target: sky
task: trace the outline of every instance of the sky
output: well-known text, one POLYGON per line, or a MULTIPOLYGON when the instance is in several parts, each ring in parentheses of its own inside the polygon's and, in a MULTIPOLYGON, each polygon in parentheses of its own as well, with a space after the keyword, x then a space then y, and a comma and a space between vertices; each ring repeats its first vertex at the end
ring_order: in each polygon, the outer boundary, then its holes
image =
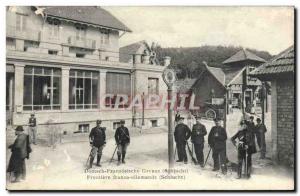
POLYGON ((145 40, 149 43, 155 42, 160 44, 163 47, 196 47, 204 45, 218 45, 229 46, 229 45, 267 51, 273 55, 277 54, 290 46, 294 43, 294 11, 293 7, 191 7, 175 7, 177 6, 149 7, 102 7, 111 13, 121 21, 133 31, 132 33, 127 33, 120 38, 120 47, 138 41, 145 40))

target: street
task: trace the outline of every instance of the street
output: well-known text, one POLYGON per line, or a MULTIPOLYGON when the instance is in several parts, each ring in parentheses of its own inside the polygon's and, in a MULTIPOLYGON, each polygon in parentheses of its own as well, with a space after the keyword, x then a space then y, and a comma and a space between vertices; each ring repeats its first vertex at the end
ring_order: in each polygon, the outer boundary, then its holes
MULTIPOLYGON (((134 179, 134 181, 121 179, 108 180, 98 174, 103 170, 108 169, 125 169, 156 170, 168 168, 167 131, 167 127, 152 128, 151 131, 143 130, 142 132, 135 130, 131 135, 131 142, 128 151, 125 165, 117 166, 115 160, 110 164, 111 157, 116 147, 114 142, 113 133, 109 133, 109 137, 101 160, 102 168, 94 166, 92 170, 94 174, 85 173, 85 166, 90 150, 87 136, 76 142, 66 142, 57 146, 55 149, 46 146, 36 145, 32 145, 33 151, 29 160, 26 160, 27 168, 27 180, 20 183, 7 183, 7 189, 61 189, 66 190, 71 189, 99 189, 103 190, 108 189, 169 189, 200 190, 215 190, 238 189, 244 190, 259 189, 268 190, 293 189, 293 173, 283 168, 273 165, 270 159, 262 160, 258 159, 259 155, 258 153, 253 156, 253 166, 254 170, 251 179, 247 180, 241 179, 242 180, 235 179, 237 173, 229 171, 227 175, 223 176, 218 172, 212 172, 212 159, 210 155, 206 167, 202 169, 192 163, 189 155, 189 163, 186 165, 182 163, 175 163, 175 169, 187 169, 187 173, 183 174, 185 179, 170 179, 142 180, 134 179), (87 179, 91 177, 95 179, 87 179)), ((239 114, 234 114, 237 116, 229 116, 228 128, 227 132, 228 138, 232 136, 236 130, 239 114)), ((227 140, 227 153, 228 157, 231 162, 237 162, 236 148, 227 140)), ((214 123, 203 119, 203 121, 207 128, 208 132, 214 123)), ((267 152, 270 151, 270 132, 268 129, 267 140, 267 152)), ((207 143, 207 135, 205 141, 205 158, 209 149, 207 143)), ((11 153, 7 150, 7 163, 11 153)), ((115 153, 114 160, 117 157, 115 153)), ((267 153, 267 157, 271 156, 267 153)), ((107 131, 112 132, 112 130, 107 131)))

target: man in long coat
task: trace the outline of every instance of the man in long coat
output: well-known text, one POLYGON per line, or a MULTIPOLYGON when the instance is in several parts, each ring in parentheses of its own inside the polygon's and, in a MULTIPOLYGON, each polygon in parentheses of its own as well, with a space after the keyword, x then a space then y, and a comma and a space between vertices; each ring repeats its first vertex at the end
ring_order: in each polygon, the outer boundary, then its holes
POLYGON ((222 173, 225 174, 226 174, 227 170, 226 161, 226 145, 227 135, 226 131, 220 124, 220 119, 217 118, 213 121, 215 121, 215 126, 213 126, 209 134, 208 139, 209 146, 212 148, 212 155, 214 163, 214 166, 213 171, 218 171, 220 168, 220 163, 221 165, 222 173))
POLYGON ((10 147, 12 153, 10 158, 9 163, 7 170, 7 172, 11 172, 13 173, 15 178, 13 182, 20 182, 21 179, 25 181, 26 175, 26 171, 25 158, 29 159, 29 153, 31 153, 30 143, 29 140, 29 135, 25 134, 22 126, 18 126, 15 130, 15 135, 16 133, 17 137, 12 145, 8 146, 10 147))
POLYGON ((257 118, 257 125, 255 127, 255 133, 257 141, 257 143, 260 149, 260 154, 261 152, 260 158, 263 159, 265 158, 266 151, 266 147, 265 134, 267 131, 266 127, 265 125, 261 123, 261 119, 259 118, 257 118))
POLYGON ((191 136, 191 142, 193 143, 197 160, 201 167, 203 167, 204 161, 203 151, 204 145, 204 137, 207 133, 206 127, 200 122, 201 118, 200 116, 196 116, 196 124, 193 125, 191 136))
POLYGON ((103 149, 104 149, 106 142, 106 138, 105 127, 101 127, 102 120, 97 120, 97 126, 92 129, 89 135, 90 141, 92 148, 90 155, 90 162, 89 167, 88 169, 92 168, 93 160, 94 162, 94 158, 97 154, 97 164, 95 164, 99 167, 101 167, 100 163, 103 149))
POLYGON ((123 120, 120 121, 121 126, 117 128, 116 132, 115 133, 115 140, 117 145, 118 151, 117 150, 118 160, 118 165, 120 165, 121 161, 121 157, 122 159, 122 163, 125 164, 125 158, 127 150, 127 148, 130 143, 130 137, 128 128, 123 125, 125 125, 125 121, 123 120))
POLYGON ((191 135, 191 131, 188 126, 183 123, 184 118, 182 117, 180 117, 178 123, 175 128, 174 134, 176 145, 178 157, 178 160, 175 162, 180 162, 184 161, 185 164, 187 164, 187 160, 186 147, 187 141, 190 137, 191 135))

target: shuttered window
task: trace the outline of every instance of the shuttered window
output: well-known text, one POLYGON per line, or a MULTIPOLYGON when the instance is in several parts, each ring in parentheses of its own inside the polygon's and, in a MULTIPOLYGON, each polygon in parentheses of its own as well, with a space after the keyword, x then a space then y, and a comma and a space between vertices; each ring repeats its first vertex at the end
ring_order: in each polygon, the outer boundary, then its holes
MULTIPOLYGON (((112 94, 115 96, 111 98, 107 98, 106 102, 106 106, 109 106, 114 107, 116 96, 121 94, 124 95, 128 95, 128 96, 130 100, 131 90, 131 78, 130 74, 122 73, 107 73, 106 80, 106 93, 108 94, 112 94)), ((128 104, 124 104, 126 105, 120 105, 119 108, 124 108, 128 107, 128 104)))
POLYGON ((17 14, 16 15, 16 30, 19 31, 25 31, 26 29, 26 23, 27 23, 26 19, 27 19, 25 15, 17 14))

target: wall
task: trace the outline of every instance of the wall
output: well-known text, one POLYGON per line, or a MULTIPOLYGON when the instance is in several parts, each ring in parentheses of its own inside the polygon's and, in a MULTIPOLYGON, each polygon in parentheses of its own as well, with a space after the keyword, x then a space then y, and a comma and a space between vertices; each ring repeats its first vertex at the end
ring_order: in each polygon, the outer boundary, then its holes
POLYGON ((294 104, 294 84, 292 79, 288 79, 284 78, 286 79, 277 80, 276 90, 277 92, 277 141, 278 159, 279 163, 283 164, 294 165, 294 131, 295 126, 294 121, 295 121, 294 110, 295 105, 294 104))

